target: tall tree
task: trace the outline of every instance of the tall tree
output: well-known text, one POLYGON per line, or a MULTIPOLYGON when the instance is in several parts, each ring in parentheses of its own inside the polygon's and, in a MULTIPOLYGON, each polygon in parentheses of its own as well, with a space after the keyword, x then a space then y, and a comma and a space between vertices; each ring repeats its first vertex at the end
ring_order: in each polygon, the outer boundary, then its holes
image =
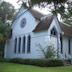
POLYGON ((6 18, 7 20, 11 20, 13 18, 15 10, 13 6, 10 4, 1 0, 0 3, 1 1, 0 8, 0 43, 3 42, 5 43, 7 39, 8 39, 11 32, 11 28, 9 24, 5 23, 6 18))
POLYGON ((5 43, 6 41, 9 37, 10 36, 11 28, 9 24, 4 24, 0 19, 0 43, 5 43))
POLYGON ((2 3, 1 1, 0 8, 0 19, 4 22, 7 20, 5 19, 11 20, 13 18, 14 14, 15 11, 14 6, 13 6, 9 3, 3 1, 2 3))
POLYGON ((0 57, 3 57, 4 51, 4 47, 6 40, 10 37, 11 31, 11 26, 5 22, 7 21, 5 20, 12 20, 12 19, 14 15, 15 10, 13 6, 10 4, 1 0, 0 1, 0 57))
POLYGON ((64 4, 65 5, 66 2, 67 4, 68 0, 18 0, 21 1, 25 4, 25 3, 29 3, 30 6, 39 5, 39 7, 46 7, 50 4, 53 5, 49 8, 53 7, 52 10, 53 13, 57 12, 55 13, 62 13, 60 14, 64 13, 65 8, 64 4))
POLYGON ((72 27, 72 2, 68 4, 69 6, 68 5, 68 10, 65 10, 67 11, 63 14, 65 15, 62 15, 62 17, 64 22, 71 25, 72 27))
POLYGON ((25 4, 29 3, 30 7, 31 6, 37 5, 42 8, 48 7, 49 9, 50 8, 52 13, 56 15, 59 13, 60 13, 62 17, 64 22, 69 23, 67 22, 72 22, 72 4, 71 0, 20 0, 17 2, 22 1, 24 5, 25 4), (52 5, 49 7, 48 6, 48 5, 52 5), (65 6, 68 5, 68 7, 65 6))
POLYGON ((0 19, 0 58, 3 57, 4 53, 4 46, 6 42, 6 40, 10 37, 11 29, 10 25, 8 24, 3 23, 0 19))

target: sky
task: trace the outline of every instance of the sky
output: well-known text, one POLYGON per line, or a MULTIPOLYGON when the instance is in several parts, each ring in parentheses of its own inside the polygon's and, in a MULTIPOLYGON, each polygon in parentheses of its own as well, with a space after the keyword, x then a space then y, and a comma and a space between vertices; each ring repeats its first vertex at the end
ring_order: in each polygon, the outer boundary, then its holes
MULTIPOLYGON (((18 3, 16 2, 19 0, 3 0, 10 3, 14 6, 15 6, 16 9, 20 7, 18 3)), ((72 0, 68 0, 71 2, 72 2, 72 0)))
MULTIPOLYGON (((20 3, 18 5, 17 1, 19 0, 3 0, 10 3, 16 8, 14 9, 17 9, 21 6, 19 5, 20 3)), ((36 11, 39 11, 44 14, 48 14, 49 12, 48 13, 47 9, 42 9, 41 11, 38 7, 34 9, 38 10, 36 11)))
MULTIPOLYGON (((20 5, 16 2, 19 0, 2 0, 10 3, 15 7, 15 9, 21 8, 20 7, 20 5)), ((33 8, 35 9, 43 14, 47 15, 48 14, 51 12, 47 11, 49 10, 45 8, 41 10, 38 8, 33 8)), ((61 17, 59 14, 58 18, 60 19, 61 17)))
MULTIPOLYGON (((10 3, 16 8, 14 9, 17 9, 21 6, 16 2, 19 0, 2 0, 10 3)), ((49 11, 46 9, 39 10, 41 9, 38 8, 34 8, 44 14, 49 14, 49 11)), ((72 3, 72 0, 68 0, 71 1, 72 3)))
POLYGON ((16 8, 14 9, 16 9, 20 7, 18 3, 16 2, 19 0, 3 0, 10 3, 16 8))

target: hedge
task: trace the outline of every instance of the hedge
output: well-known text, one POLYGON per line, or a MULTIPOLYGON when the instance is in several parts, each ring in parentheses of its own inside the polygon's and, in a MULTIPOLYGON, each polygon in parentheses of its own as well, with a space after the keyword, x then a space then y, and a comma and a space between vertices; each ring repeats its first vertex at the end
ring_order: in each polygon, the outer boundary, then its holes
POLYGON ((22 64, 29 65, 31 65, 43 67, 53 67, 60 66, 64 66, 64 64, 62 60, 58 60, 56 59, 52 60, 42 59, 13 59, 9 60, 9 62, 22 64))

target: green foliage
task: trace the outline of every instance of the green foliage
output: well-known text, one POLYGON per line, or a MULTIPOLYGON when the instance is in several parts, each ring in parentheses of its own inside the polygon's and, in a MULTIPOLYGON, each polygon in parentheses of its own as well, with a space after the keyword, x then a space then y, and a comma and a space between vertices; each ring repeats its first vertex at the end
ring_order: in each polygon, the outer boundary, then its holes
POLYGON ((0 60, 3 58, 4 54, 4 43, 0 43, 0 60))
MULTIPOLYGON (((65 22, 66 24, 72 25, 72 2, 69 2, 69 0, 31 0, 32 1, 32 4, 36 5, 35 4, 37 4, 43 7, 46 7, 48 4, 52 4, 52 5, 55 8, 51 10, 53 14, 57 15, 58 13, 61 14, 64 23, 65 22), (44 3, 43 4, 41 4, 42 2, 47 2, 47 5, 46 4, 44 5, 44 3), (66 3, 68 5, 68 7, 65 6, 66 3), (53 3, 53 4, 52 3, 53 3)), ((51 7, 50 7, 51 8, 51 7)))
MULTIPOLYGON (((53 13, 57 15, 57 13, 63 14, 65 12, 65 8, 64 4, 67 3, 67 0, 31 0, 31 3, 30 1, 27 3, 32 4, 30 6, 38 5, 39 7, 44 8, 48 6, 50 4, 51 6, 51 4, 53 5, 49 8, 54 7, 51 9, 53 13)), ((23 0, 19 0, 23 2, 25 1, 23 0)))
POLYGON ((3 56, 4 52, 4 47, 6 40, 10 37, 11 33, 11 26, 5 22, 7 21, 5 20, 12 20, 12 19, 14 15, 15 10, 13 6, 10 4, 6 2, 2 1, 0 1, 0 57, 1 59, 4 55, 3 56))
POLYGON ((10 33, 11 33, 11 29, 10 25, 3 23, 0 19, 0 57, 1 59, 4 55, 4 46, 7 39, 9 39, 10 33))
POLYGON ((72 25, 72 10, 68 11, 70 12, 66 12, 63 16, 62 14, 63 23, 64 22, 67 24, 72 25))
POLYGON ((0 5, 0 20, 1 18, 2 22, 5 22, 6 18, 8 20, 12 20, 12 19, 14 15, 15 10, 13 6, 9 3, 3 1, 0 5))
POLYGON ((45 2, 52 3, 52 2, 57 4, 60 3, 64 3, 68 0, 31 0, 33 4, 40 3, 41 2, 45 2))
POLYGON ((10 36, 11 28, 9 24, 4 24, 0 19, 0 43, 5 43, 6 41, 9 37, 10 36))
POLYGON ((41 59, 11 59, 9 62, 22 64, 29 65, 31 65, 43 67, 52 67, 59 66, 63 66, 64 64, 62 60, 53 60, 41 59))
MULTIPOLYGON (((36 5, 40 7, 42 10, 42 8, 46 8, 46 7, 52 10, 50 10, 54 15, 58 16, 56 15, 59 13, 62 17, 64 22, 68 24, 71 24, 72 26, 72 2, 71 2, 68 0, 31 0, 31 3, 30 1, 27 3, 32 4, 29 6, 33 6, 36 5), (65 5, 66 3, 68 6, 67 8, 65 5), (48 5, 51 5, 49 8, 48 5), (68 12, 66 15, 67 10, 68 12), (52 6, 52 9, 51 8, 52 6)), ((23 0, 18 0, 23 2, 25 1, 23 0)), ((24 2, 24 4, 25 4, 25 3, 24 2)))
POLYGON ((52 46, 48 46, 46 54, 46 58, 54 58, 55 56, 56 51, 54 51, 54 47, 52 46))
POLYGON ((51 59, 55 58, 56 52, 54 49, 54 47, 52 45, 48 46, 47 45, 44 49, 40 44, 38 46, 40 50, 43 54, 46 59, 51 59), (45 50, 46 48, 46 52, 45 50))
POLYGON ((9 62, 9 59, 0 58, 0 62, 9 62))

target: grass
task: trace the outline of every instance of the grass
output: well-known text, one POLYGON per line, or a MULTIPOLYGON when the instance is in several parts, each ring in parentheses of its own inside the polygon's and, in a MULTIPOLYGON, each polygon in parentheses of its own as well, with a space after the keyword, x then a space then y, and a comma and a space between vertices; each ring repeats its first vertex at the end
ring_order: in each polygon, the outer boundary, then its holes
POLYGON ((16 64, 10 63, 3 63, 5 62, 1 63, 0 61, 0 72, 72 72, 72 66, 68 66, 60 67, 39 67, 27 65, 16 64))

